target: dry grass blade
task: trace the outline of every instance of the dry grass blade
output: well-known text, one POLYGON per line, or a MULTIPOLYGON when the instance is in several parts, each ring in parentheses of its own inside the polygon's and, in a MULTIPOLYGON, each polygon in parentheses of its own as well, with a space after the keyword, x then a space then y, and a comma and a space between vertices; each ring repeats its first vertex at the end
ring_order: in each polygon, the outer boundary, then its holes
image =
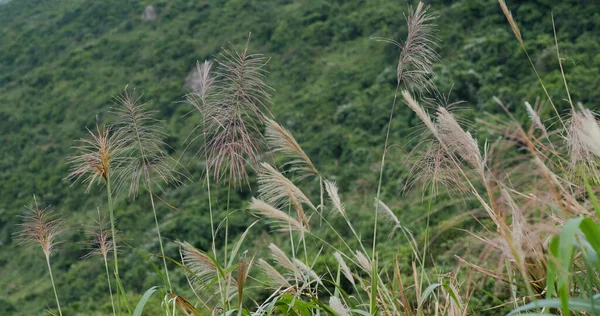
POLYGON ((166 150, 167 146, 163 139, 167 136, 159 124, 160 122, 152 117, 154 112, 147 109, 147 103, 141 103, 140 99, 126 89, 114 100, 117 106, 113 113, 119 118, 115 126, 120 139, 123 143, 129 157, 123 169, 123 176, 129 179, 130 183, 129 194, 135 197, 139 190, 140 183, 146 186, 163 184, 179 184, 179 175, 175 170, 176 161, 168 155, 166 150))
POLYGON ((245 257, 241 257, 238 263, 237 272, 237 285, 238 301, 238 305, 241 309, 242 304, 244 287, 250 271, 253 265, 253 257, 250 261, 245 257))
POLYGON ((88 131, 91 138, 77 140, 81 145, 72 147, 78 152, 78 155, 70 157, 68 163, 72 166, 68 178, 76 182, 82 179, 82 183, 89 183, 85 192, 89 191, 93 183, 97 180, 104 181, 113 176, 112 172, 120 167, 125 161, 123 155, 126 145, 123 139, 119 135, 111 133, 111 127, 101 127, 97 124, 95 133, 89 130, 88 131))
POLYGON ((48 206, 42 208, 38 205, 36 197, 34 195, 34 207, 26 207, 27 211, 25 215, 19 216, 23 223, 18 224, 19 230, 15 235, 15 239, 18 240, 19 245, 24 245, 39 244, 48 259, 53 251, 56 244, 56 238, 63 230, 61 226, 62 222, 62 218, 56 218, 48 206))
POLYGON ((345 217, 346 216, 345 207, 343 203, 342 203, 338 193, 338 189, 337 185, 333 182, 326 180, 324 181, 326 190, 336 210, 337 211, 345 217))
POLYGON ((277 230, 282 231, 296 231, 301 233, 302 237, 307 230, 301 222, 293 218, 287 214, 280 210, 261 200, 254 198, 252 198, 249 208, 255 210, 260 215, 266 218, 274 223, 277 230))
POLYGON ((265 136, 267 141, 274 152, 282 153, 293 160, 287 162, 284 166, 287 165, 291 166, 290 171, 299 173, 300 179, 310 175, 318 176, 319 173, 308 156, 306 154, 289 131, 279 125, 278 123, 271 119, 265 118, 266 124, 265 136))

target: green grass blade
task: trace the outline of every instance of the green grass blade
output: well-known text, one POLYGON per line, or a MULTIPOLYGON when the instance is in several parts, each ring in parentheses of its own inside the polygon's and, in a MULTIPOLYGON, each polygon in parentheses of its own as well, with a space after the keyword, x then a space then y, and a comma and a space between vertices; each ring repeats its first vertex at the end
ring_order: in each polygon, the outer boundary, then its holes
POLYGON ((433 292, 436 289, 443 284, 440 283, 435 283, 430 285, 422 292, 421 297, 419 303, 419 310, 423 304, 427 299, 433 292))
POLYGON ((242 235, 241 235, 236 243, 232 249, 230 256, 229 263, 228 261, 227 267, 231 267, 233 264, 235 258, 242 244, 251 228, 259 221, 255 221, 250 225, 247 228, 242 235))
POLYGON ((558 282, 558 291, 560 299, 562 303, 562 311, 564 315, 569 315, 569 273, 573 258, 573 253, 575 245, 576 235, 581 231, 579 227, 584 218, 579 218, 569 219, 564 225, 559 237, 558 248, 558 261, 560 265, 559 267, 558 282))
POLYGON ((132 316, 141 316, 143 311, 143 309, 147 302, 153 294, 157 291, 158 287, 159 286, 153 286, 146 291, 138 303, 134 311, 132 316))
POLYGON ((596 213, 597 218, 600 219, 600 204, 597 199, 596 195, 591 186, 589 180, 585 174, 586 173, 582 173, 583 178, 585 187, 588 194, 589 199, 593 206, 596 213))

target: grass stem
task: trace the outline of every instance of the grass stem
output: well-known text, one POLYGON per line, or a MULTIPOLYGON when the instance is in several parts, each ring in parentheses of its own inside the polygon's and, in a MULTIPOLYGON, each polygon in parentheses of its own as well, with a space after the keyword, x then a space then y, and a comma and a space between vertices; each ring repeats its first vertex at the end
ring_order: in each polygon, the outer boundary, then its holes
POLYGON ((46 260, 48 268, 51 281, 55 297, 57 305, 58 311, 59 311, 59 315, 62 316, 62 312, 61 309, 57 292, 54 280, 50 263, 49 257, 50 256, 46 255, 46 260))

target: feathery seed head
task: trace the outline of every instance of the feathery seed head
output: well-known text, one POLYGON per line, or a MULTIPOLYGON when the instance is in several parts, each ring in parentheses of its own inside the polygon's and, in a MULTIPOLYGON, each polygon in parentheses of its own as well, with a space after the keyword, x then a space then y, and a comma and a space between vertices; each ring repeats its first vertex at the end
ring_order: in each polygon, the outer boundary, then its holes
POLYGON ((402 93, 404 99, 407 104, 417 115, 422 121, 432 134, 438 139, 438 131, 436 127, 433 123, 429 115, 418 103, 412 96, 409 92, 405 90, 402 93))
POLYGON ((266 125, 265 136, 267 141, 273 152, 279 152, 292 159, 285 164, 291 166, 291 172, 297 171, 299 173, 300 179, 310 175, 318 176, 319 174, 312 162, 297 142, 290 132, 271 119, 265 118, 266 125))
POLYGON ((376 203, 380 204, 378 208, 383 218, 389 221, 390 221, 396 225, 400 225, 400 221, 392 211, 383 201, 379 200, 375 200, 375 204, 376 203))
POLYGON ((96 220, 94 225, 89 227, 89 228, 85 233, 91 239, 82 243, 86 245, 90 248, 90 252, 81 258, 88 258, 98 254, 102 256, 106 260, 109 252, 112 251, 113 246, 111 237, 110 226, 108 221, 105 217, 101 217, 98 208, 98 219, 96 220))
POLYGON ((280 210, 261 200, 254 198, 252 198, 249 208, 255 210, 260 215, 272 221, 278 231, 295 231, 300 232, 302 238, 307 230, 300 221, 293 218, 287 214, 280 210))
POLYGON ((270 103, 270 94, 266 91, 272 89, 264 83, 266 72, 265 68, 267 61, 263 55, 257 54, 248 54, 248 43, 243 51, 239 51, 224 49, 216 60, 218 66, 215 79, 210 79, 208 66, 201 68, 206 87, 204 92, 200 91, 201 102, 195 105, 204 116, 203 130, 205 141, 203 150, 206 156, 208 169, 212 171, 214 177, 218 182, 227 175, 228 179, 236 186, 241 186, 242 182, 248 182, 247 164, 255 165, 259 162, 260 142, 262 138, 259 127, 264 124, 264 119, 267 115, 271 115, 267 107, 270 103))
POLYGON ((192 280, 201 288, 205 288, 210 281, 217 275, 217 267, 210 257, 187 242, 178 242, 180 248, 182 259, 182 263, 194 274, 191 274, 192 280))
POLYGON ((249 129, 247 122, 244 118, 230 109, 223 108, 221 113, 214 114, 212 115, 205 145, 205 151, 207 158, 207 168, 212 171, 214 177, 217 182, 221 181, 226 175, 236 187, 241 185, 244 182, 248 182, 248 177, 247 164, 256 165, 259 159, 260 146, 258 140, 254 135, 259 135, 258 130, 253 128, 249 129))
POLYGON ((269 204, 273 205, 278 208, 284 209, 291 204, 295 208, 298 218, 298 220, 308 226, 308 219, 303 210, 302 205, 308 205, 311 209, 316 210, 316 208, 305 194, 287 178, 272 166, 266 163, 261 163, 261 170, 258 175, 259 191, 260 198, 269 204))
POLYGON ((334 256, 339 265, 341 271, 346 278, 347 279, 354 285, 355 285, 355 281, 350 269, 349 268, 346 263, 341 254, 342 253, 335 251, 334 256))
POLYGON ((23 222, 17 225, 21 228, 15 235, 15 239, 18 240, 19 245, 24 245, 39 244, 41 247, 46 257, 50 256, 56 244, 55 239, 63 230, 61 226, 62 224, 62 218, 56 218, 52 213, 48 206, 41 208, 38 204, 34 194, 34 207, 27 207, 27 213, 20 217, 23 222))
POLYGON ((407 190, 418 182, 422 183, 424 195, 430 187, 435 195, 439 194, 439 189, 440 185, 451 193, 462 194, 468 192, 468 189, 461 180, 461 176, 451 159, 441 145, 437 142, 432 142, 430 146, 424 150, 419 150, 415 156, 410 158, 412 166, 409 172, 409 176, 404 189, 407 190))
POLYGON ((533 108, 529 102, 525 102, 524 105, 525 103, 526 110, 535 127, 541 131, 542 131, 543 135, 547 137, 547 131, 538 114, 533 108))
POLYGON ((464 131, 452 114, 442 107, 439 107, 437 113, 437 126, 441 143, 447 148, 455 152, 460 157, 469 163, 475 169, 481 172, 483 168, 483 160, 476 141, 469 132, 464 131))
POLYGON ((263 259, 259 259, 257 264, 267 277, 269 282, 273 288, 278 289, 287 289, 292 287, 288 280, 282 275, 272 266, 263 259))
POLYGON ((217 75, 223 83, 224 92, 229 96, 234 105, 248 114, 253 113, 259 120, 264 116, 263 112, 269 113, 268 106, 271 102, 271 96, 267 91, 273 89, 264 82, 267 73, 266 68, 268 60, 263 54, 250 54, 248 51, 249 38, 243 51, 229 50, 224 47, 216 60, 218 64, 217 75))
POLYGON ((371 261, 367 258, 365 254, 358 250, 356 250, 355 255, 356 260, 359 266, 362 270, 370 275, 371 275, 372 271, 372 266, 371 261))
POLYGON ((580 106, 580 111, 572 111, 572 116, 567 136, 567 141, 569 148, 572 163, 576 164, 577 163, 582 162, 590 166, 594 166, 597 160, 600 156, 600 128, 593 112, 580 106))
POLYGON ((351 316, 351 314, 348 308, 342 303, 340 299, 334 296, 331 296, 329 300, 329 306, 337 313, 341 316, 351 316))
POLYGON ((101 127, 96 123, 96 134, 89 130, 90 138, 77 140, 81 145, 72 147, 78 152, 78 155, 70 157, 68 162, 71 166, 71 170, 68 176, 68 178, 76 182, 83 178, 82 183, 89 183, 85 192, 89 191, 93 183, 97 180, 102 181, 106 181, 113 171, 122 165, 125 159, 123 155, 125 148, 125 143, 120 135, 111 133, 111 127, 101 127))
POLYGON ((390 237, 394 235, 395 230, 402 227, 398 218, 388 206, 380 200, 375 200, 375 203, 380 204, 376 208, 381 215, 383 219, 384 219, 389 222, 393 223, 393 228, 391 232, 390 233, 390 237))
MULTIPOLYGON (((199 113, 203 115, 204 124, 206 124, 206 118, 210 110, 215 111, 218 106, 213 106, 213 102, 216 102, 219 96, 217 92, 216 81, 212 68, 213 63, 209 61, 205 61, 203 64, 197 63, 196 68, 198 81, 194 88, 190 93, 186 94, 186 103, 191 104, 199 113)), ((201 125, 196 128, 202 127, 201 125)))
POLYGON ((199 86, 197 91, 194 92, 198 93, 202 98, 205 98, 215 82, 215 79, 211 71, 212 66, 212 62, 206 61, 201 64, 197 62, 197 69, 199 80, 199 86))
POLYGON ((408 33, 407 37, 401 48, 397 69, 397 76, 398 82, 402 82, 411 90, 421 92, 436 89, 432 82, 432 78, 434 75, 433 64, 440 58, 434 49, 437 45, 433 34, 436 28, 431 23, 436 17, 427 13, 427 9, 421 1, 413 12, 411 9, 407 17, 408 33))
POLYGON ((146 187, 153 184, 159 185, 163 184, 179 184, 178 174, 174 169, 176 162, 168 154, 165 148, 167 147, 163 140, 166 136, 158 121, 151 116, 155 113, 147 109, 148 103, 141 103, 140 98, 129 92, 126 87, 124 91, 115 98, 116 108, 114 112, 119 119, 115 125, 116 132, 123 143, 124 148, 128 154, 128 158, 122 169, 124 178, 128 178, 130 182, 129 194, 135 197, 139 190, 140 182, 146 187))
POLYGON ((281 249, 275 245, 276 244, 271 243, 268 248, 271 250, 271 254, 273 259, 280 265, 284 268, 291 272, 296 273, 297 273, 297 267, 281 249))
POLYGON ((325 187, 332 202, 335 208, 341 215, 345 217, 346 216, 345 207, 340 198, 338 194, 338 189, 337 185, 333 182, 326 180, 325 181, 325 187))
POLYGON ((521 45, 521 46, 525 46, 519 29, 516 23, 513 18, 511 13, 506 4, 504 0, 498 0, 500 6, 503 12, 509 23, 514 34, 521 45))
POLYGON ((316 283, 322 284, 322 282, 319 276, 307 265, 303 262, 296 258, 292 258, 293 262, 296 267, 297 267, 296 271, 301 272, 303 280, 307 280, 312 279, 312 280, 318 282, 316 283))

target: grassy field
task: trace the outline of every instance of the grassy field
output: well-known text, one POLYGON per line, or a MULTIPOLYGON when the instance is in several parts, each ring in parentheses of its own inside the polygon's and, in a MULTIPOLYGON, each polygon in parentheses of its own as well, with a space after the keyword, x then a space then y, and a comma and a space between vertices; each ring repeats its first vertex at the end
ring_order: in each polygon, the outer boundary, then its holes
POLYGON ((131 315, 144 293, 153 294, 143 309, 148 316, 174 308, 177 313, 266 308, 278 308, 280 313, 354 313, 492 315, 508 312, 540 299, 545 312, 556 312, 568 302, 589 314, 595 314, 596 272, 597 154, 600 135, 594 112, 598 94, 600 6, 592 1, 507 3, 515 20, 495 1, 431 1, 427 16, 411 15, 419 4, 385 0, 369 1, 63 1, 20 0, 0 3, 0 267, 0 312, 13 315, 41 314, 45 310, 68 315, 111 315, 114 309, 131 315), (90 250, 90 227, 102 219, 101 255, 81 260, 90 250), (149 4, 156 11, 156 20, 141 19, 149 4), (18 240, 32 240, 43 247, 18 247, 18 240), (82 183, 91 174, 99 185, 82 183), (60 216, 60 229, 47 222, 60 216), (47 204, 57 217, 46 217, 47 204), (115 253, 112 238, 121 244, 115 253))

